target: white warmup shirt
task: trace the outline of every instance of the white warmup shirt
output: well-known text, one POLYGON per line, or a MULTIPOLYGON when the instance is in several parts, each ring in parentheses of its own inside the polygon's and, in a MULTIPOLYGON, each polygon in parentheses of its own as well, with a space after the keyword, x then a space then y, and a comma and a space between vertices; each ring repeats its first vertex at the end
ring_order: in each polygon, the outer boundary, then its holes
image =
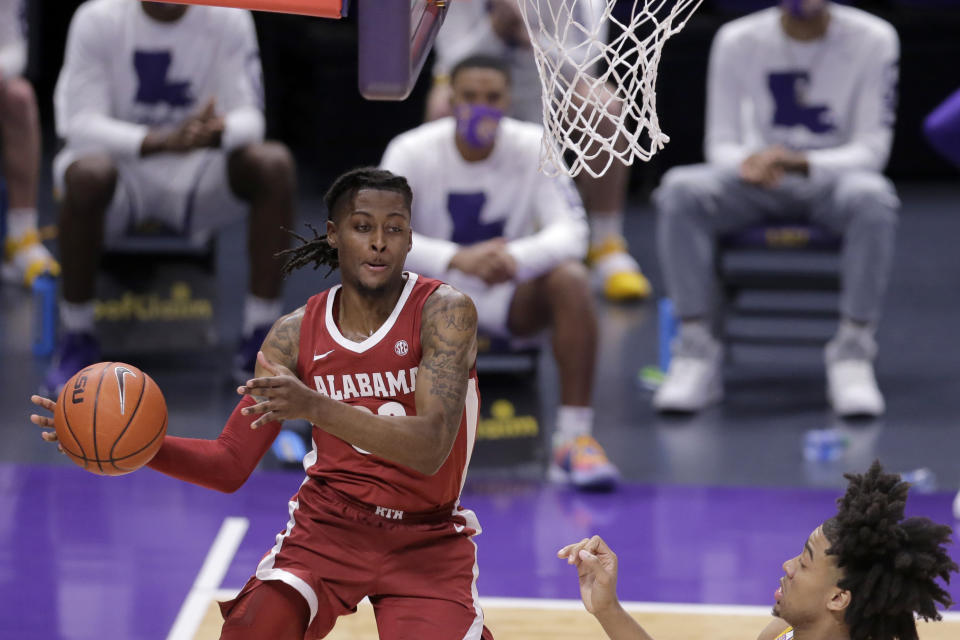
POLYGON ((146 15, 139 0, 90 0, 79 7, 70 24, 64 64, 54 93, 57 135, 66 140, 68 152, 107 151, 116 158, 127 159, 137 157, 144 138, 151 127, 176 125, 201 109, 212 96, 216 98, 216 111, 226 117, 222 148, 229 150, 263 139, 265 125, 262 109, 262 76, 255 30, 251 14, 243 10, 191 5, 180 20, 168 23, 157 21, 146 15))
POLYGON ((709 63, 705 153, 709 163, 735 167, 750 154, 775 143, 807 152, 811 175, 854 169, 881 171, 886 164, 891 146, 898 72, 899 40, 891 24, 858 9, 830 3, 830 23, 824 37, 807 43, 788 38, 780 24, 780 9, 773 7, 724 24, 715 37, 709 63))
POLYGON ((27 59, 27 47, 25 35, 26 29, 24 12, 25 6, 23 0, 0 0, 0 78, 17 76, 23 73, 27 59))
POLYGON ((406 269, 443 280, 453 256, 462 246, 497 237, 508 239, 508 247, 518 266, 516 280, 522 282, 546 273, 563 261, 584 258, 587 249, 588 231, 584 210, 572 180, 567 175, 549 179, 538 171, 541 131, 539 126, 507 118, 501 120, 491 156, 481 162, 466 162, 455 146, 455 120, 449 117, 422 125, 395 138, 386 149, 380 166, 407 179, 413 191, 412 225, 414 230, 413 248, 407 258, 406 269))

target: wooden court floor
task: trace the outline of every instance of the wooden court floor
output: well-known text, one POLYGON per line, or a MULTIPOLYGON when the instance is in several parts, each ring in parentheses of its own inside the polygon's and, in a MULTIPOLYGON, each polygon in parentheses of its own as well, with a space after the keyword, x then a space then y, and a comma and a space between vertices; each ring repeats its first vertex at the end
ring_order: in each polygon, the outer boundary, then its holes
MULTIPOLYGON (((770 620, 770 616, 760 607, 729 607, 702 605, 635 604, 625 606, 656 640, 753 640, 770 620)), ((600 625, 576 601, 499 600, 483 600, 486 623, 497 640, 588 640, 605 638, 600 625)), ((372 607, 364 600, 356 614, 341 618, 332 633, 326 637, 330 640, 378 640, 372 607)), ((920 623, 920 640, 957 640, 960 636, 960 614, 949 614, 949 619, 935 623, 920 623)), ((210 604, 193 640, 217 640, 222 620, 215 601, 210 604)))

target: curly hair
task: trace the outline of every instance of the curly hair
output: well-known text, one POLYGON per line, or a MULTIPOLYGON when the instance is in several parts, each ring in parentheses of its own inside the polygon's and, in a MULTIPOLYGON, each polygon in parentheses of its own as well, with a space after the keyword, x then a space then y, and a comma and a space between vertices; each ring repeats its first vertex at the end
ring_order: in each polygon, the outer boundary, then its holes
MULTIPOLYGON (((361 167, 349 171, 338 177, 324 196, 324 200, 329 217, 332 221, 341 210, 345 197, 351 199, 362 189, 371 189, 393 191, 401 194, 409 211, 412 204, 412 191, 406 179, 390 172, 376 167, 361 167)), ((297 269, 312 262, 315 270, 322 266, 330 267, 326 276, 339 266, 339 251, 329 245, 326 234, 321 234, 313 225, 305 224, 313 233, 313 238, 309 239, 289 230, 290 234, 301 242, 299 246, 276 252, 275 257, 287 256, 287 260, 282 268, 282 273, 285 277, 297 269)))
POLYGON ((876 460, 865 474, 844 474, 850 483, 845 495, 838 500, 838 514, 824 523, 823 531, 831 546, 827 553, 834 556, 844 576, 838 583, 838 587, 850 591, 852 599, 844 617, 852 640, 914 640, 918 638, 914 613, 926 620, 940 620, 937 603, 946 608, 952 604, 951 596, 935 581, 938 577, 948 584, 951 572, 958 572, 958 566, 949 556, 944 546, 951 541, 952 527, 935 523, 927 518, 915 517, 904 519, 904 510, 909 484, 901 480, 899 475, 885 473, 876 460))

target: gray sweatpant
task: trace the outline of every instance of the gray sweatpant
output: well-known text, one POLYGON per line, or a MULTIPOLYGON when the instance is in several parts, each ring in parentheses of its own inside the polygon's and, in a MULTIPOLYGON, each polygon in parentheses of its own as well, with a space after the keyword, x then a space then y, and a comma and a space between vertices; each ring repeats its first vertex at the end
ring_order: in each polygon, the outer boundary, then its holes
POLYGON ((749 184, 741 180, 736 170, 701 164, 674 168, 666 173, 654 196, 658 211, 658 250, 668 292, 680 318, 712 319, 717 292, 714 256, 716 237, 764 220, 807 219, 843 235, 841 312, 844 318, 860 322, 876 323, 879 319, 882 300, 891 268, 899 202, 891 182, 879 173, 864 171, 842 172, 816 179, 791 174, 786 176, 777 187, 770 189, 749 184))

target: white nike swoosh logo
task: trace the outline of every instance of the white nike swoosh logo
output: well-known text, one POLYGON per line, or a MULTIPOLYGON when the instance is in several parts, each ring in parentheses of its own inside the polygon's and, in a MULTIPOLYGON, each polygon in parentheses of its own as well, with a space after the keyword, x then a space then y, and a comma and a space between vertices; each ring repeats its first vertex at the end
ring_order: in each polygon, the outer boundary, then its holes
POLYGON ((117 366, 115 369, 115 374, 117 379, 118 385, 120 408, 121 415, 124 415, 125 411, 125 377, 129 375, 135 378, 138 377, 132 371, 125 367, 121 366, 117 366))
POLYGON ((335 351, 335 349, 331 349, 331 350, 325 353, 318 355, 314 355, 312 360, 316 361, 322 359, 326 357, 335 351))
POLYGON ((454 523, 455 530, 458 534, 459 533, 463 531, 465 527, 461 525, 455 524, 454 523))

